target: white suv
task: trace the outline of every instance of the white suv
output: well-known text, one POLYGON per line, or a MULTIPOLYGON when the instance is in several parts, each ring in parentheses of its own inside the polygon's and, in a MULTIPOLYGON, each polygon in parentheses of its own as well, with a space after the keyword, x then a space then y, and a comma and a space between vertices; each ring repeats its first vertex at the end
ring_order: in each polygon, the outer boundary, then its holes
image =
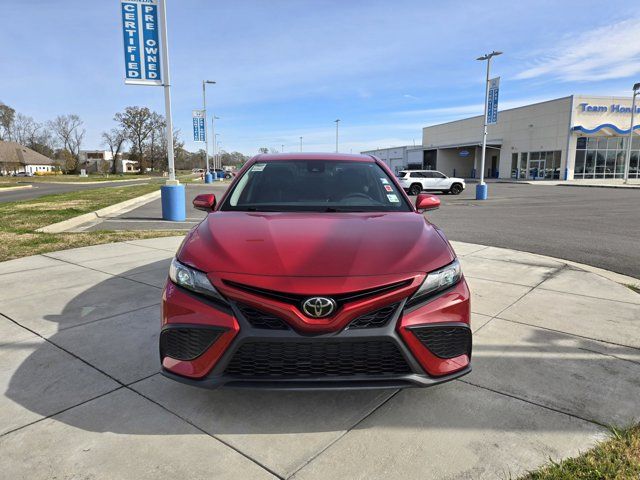
POLYGON ((464 179, 452 177, 448 177, 439 171, 429 170, 406 170, 401 171, 397 174, 399 182, 403 189, 411 195, 417 195, 424 190, 429 191, 436 191, 449 192, 456 195, 460 194, 465 188, 465 183, 464 179))

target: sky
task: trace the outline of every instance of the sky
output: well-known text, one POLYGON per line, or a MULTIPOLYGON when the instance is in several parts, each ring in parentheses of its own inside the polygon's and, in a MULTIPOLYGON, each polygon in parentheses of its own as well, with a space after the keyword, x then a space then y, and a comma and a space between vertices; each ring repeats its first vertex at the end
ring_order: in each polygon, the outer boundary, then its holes
MULTIPOLYGON (((302 135, 304 151, 333 151, 335 147, 335 121, 340 118, 340 151, 349 152, 421 143, 422 127, 483 113, 485 64, 474 59, 495 49, 505 53, 492 61, 492 76, 501 76, 500 110, 577 93, 599 95, 630 95, 631 86, 640 79, 640 12, 631 1, 554 1, 310 0, 167 0, 173 120, 189 150, 195 151, 203 145, 192 141, 191 111, 202 107, 202 79, 216 80, 216 85, 207 87, 207 110, 220 117, 216 126, 222 149, 252 155, 261 147, 296 152, 302 135)), ((125 85, 119 0, 0 0, 0 101, 41 122, 69 112, 82 117, 86 130, 84 149, 103 149, 100 133, 115 126, 112 115, 130 105, 145 106, 164 114, 164 95, 161 87, 125 85)))

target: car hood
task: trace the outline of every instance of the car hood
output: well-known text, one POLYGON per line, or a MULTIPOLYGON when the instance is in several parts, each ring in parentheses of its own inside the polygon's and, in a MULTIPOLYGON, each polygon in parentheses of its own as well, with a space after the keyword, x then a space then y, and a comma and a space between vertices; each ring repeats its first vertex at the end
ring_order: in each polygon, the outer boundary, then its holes
POLYGON ((183 262, 208 273, 225 272, 248 275, 313 277, 360 276, 401 274, 431 271, 449 263, 455 258, 448 244, 433 226, 420 215, 412 212, 400 213, 268 213, 242 212, 213 212, 189 234, 181 248, 178 257, 183 262))

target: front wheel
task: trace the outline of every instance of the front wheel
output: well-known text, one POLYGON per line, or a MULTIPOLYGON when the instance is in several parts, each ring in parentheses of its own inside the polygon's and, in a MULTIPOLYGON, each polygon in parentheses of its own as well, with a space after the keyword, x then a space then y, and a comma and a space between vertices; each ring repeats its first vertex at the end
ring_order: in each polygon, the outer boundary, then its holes
POLYGON ((452 185, 449 191, 453 194, 455 195, 459 195, 463 190, 462 184, 456 183, 452 185))
POLYGON ((422 185, 418 184, 413 184, 409 189, 409 194, 415 196, 421 193, 422 189, 422 185))

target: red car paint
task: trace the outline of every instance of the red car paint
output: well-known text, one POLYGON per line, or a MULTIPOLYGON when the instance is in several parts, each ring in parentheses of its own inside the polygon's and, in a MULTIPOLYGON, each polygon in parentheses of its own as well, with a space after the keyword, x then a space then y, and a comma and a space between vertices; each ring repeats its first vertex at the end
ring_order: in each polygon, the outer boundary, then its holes
MULTIPOLYGON (((428 273, 446 266, 455 259, 455 254, 445 236, 416 211, 352 213, 220 211, 220 206, 246 171, 256 162, 276 162, 284 160, 334 160, 360 162, 376 162, 387 174, 406 202, 410 201, 386 165, 373 157, 335 154, 259 155, 246 164, 208 217, 189 233, 178 251, 177 258, 180 262, 206 273, 212 285, 225 297, 281 318, 305 341, 341 334, 353 319, 382 307, 407 299, 419 288, 428 273), (405 283, 390 291, 345 303, 331 317, 311 319, 295 304, 239 288, 237 284, 304 297, 319 296, 331 297, 345 293, 367 290, 401 282, 405 283)), ((195 379, 206 378, 231 346, 241 327, 232 312, 222 311, 168 282, 163 294, 162 326, 181 324, 222 326, 229 329, 196 360, 182 361, 167 357, 162 360, 164 373, 195 379)), ((413 309, 403 310, 394 329, 424 371, 420 375, 436 379, 469 368, 470 359, 467 354, 445 359, 433 355, 407 327, 434 324, 470 324, 469 290, 463 277, 460 282, 432 300, 413 309)))

